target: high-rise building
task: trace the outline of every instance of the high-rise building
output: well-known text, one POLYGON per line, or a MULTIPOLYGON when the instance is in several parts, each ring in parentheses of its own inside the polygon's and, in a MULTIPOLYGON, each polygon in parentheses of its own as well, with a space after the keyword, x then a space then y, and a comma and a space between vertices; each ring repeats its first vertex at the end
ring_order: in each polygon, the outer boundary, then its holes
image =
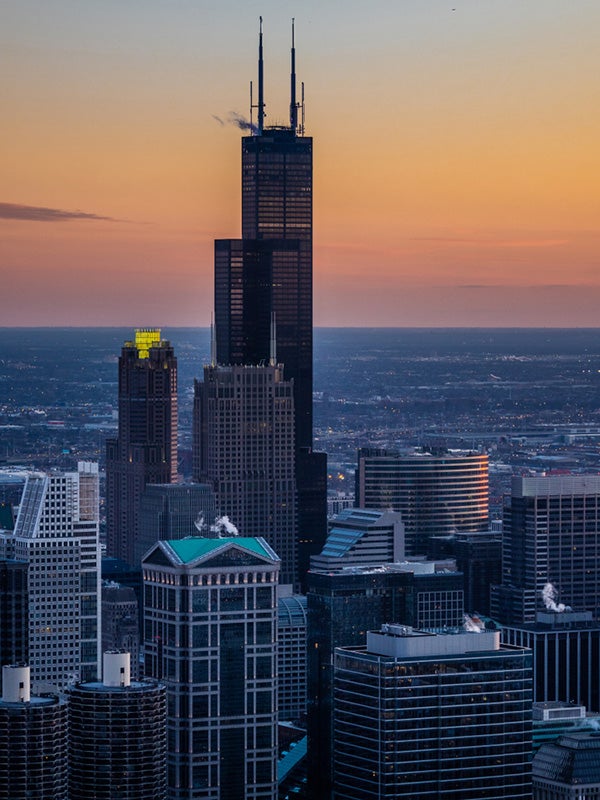
POLYGON ((102 681, 77 683, 68 689, 69 723, 69 800, 166 800, 166 691, 164 685, 152 680, 132 681, 130 673, 130 654, 123 652, 104 653, 102 681))
POLYGON ((247 798, 275 800, 277 793, 277 595, 279 559, 263 538, 229 537, 160 541, 144 558, 145 656, 146 674, 161 680, 167 685, 168 709, 168 800, 243 800, 247 798))
POLYGON ((29 608, 27 583, 28 571, 28 563, 24 561, 9 560, 0 560, 0 666, 9 664, 28 663, 29 627, 29 608))
POLYGON ((0 800, 69 800, 67 773, 67 705, 63 696, 48 694, 37 696, 31 694, 29 667, 21 665, 3 665, 2 670, 2 697, 0 701, 0 800))
POLYGON ((533 661, 533 698, 535 702, 552 702, 557 701, 579 704, 596 713, 600 712, 600 685, 598 679, 600 668, 600 624, 593 619, 591 612, 547 612, 538 612, 535 622, 502 626, 502 641, 511 645, 526 647, 532 651, 533 661))
POLYGON ((160 484, 173 483, 177 480, 177 363, 171 343, 162 339, 160 329, 141 329, 135 331, 135 339, 125 343, 119 361, 118 400, 118 437, 107 441, 106 483, 107 531, 107 551, 109 555, 119 558, 132 565, 136 563, 140 499, 146 485, 150 483, 160 484))
POLYGON ((405 544, 407 556, 430 554, 429 537, 454 533, 467 533, 487 530, 489 513, 488 482, 488 458, 487 454, 447 452, 440 454, 425 452, 406 454, 390 450, 363 448, 358 450, 358 462, 356 474, 356 506, 363 508, 394 510, 400 512, 405 529, 405 544))
POLYGON ((265 366, 206 366, 204 372, 204 381, 195 383, 196 440, 199 444, 197 462, 199 466, 198 479, 210 481, 214 488, 221 512, 227 516, 243 536, 265 538, 281 558, 281 582, 296 583, 297 524, 294 443, 294 407, 293 384, 285 379, 282 367, 270 364, 265 366))
POLYGON ((158 540, 183 538, 193 535, 210 535, 210 528, 217 516, 217 509, 215 495, 210 485, 199 483, 179 483, 177 484, 148 484, 141 495, 140 504, 138 533, 135 552, 135 564, 140 564, 143 556, 158 540))
POLYGON ((389 797, 414 800, 531 799, 531 655, 527 649, 500 645, 499 632, 431 634, 392 624, 382 626, 380 632, 368 632, 366 648, 336 648, 334 659, 334 765, 335 797, 341 800, 382 800, 389 797))
POLYGON ((279 721, 303 721, 306 715, 307 691, 307 660, 306 656, 307 640, 307 596, 281 592, 285 587, 280 587, 278 603, 278 707, 279 721))
POLYGON ((122 651, 130 654, 130 667, 131 677, 137 680, 139 676, 140 635, 139 612, 138 600, 132 587, 121 585, 113 581, 103 581, 101 593, 102 605, 102 652, 113 651, 122 651))
POLYGON ((277 358, 284 366, 286 379, 293 381, 295 413, 295 443, 298 504, 299 573, 302 580, 311 555, 320 552, 326 533, 326 455, 312 452, 313 335, 312 327, 313 253, 313 183, 312 138, 304 135, 304 105, 296 100, 295 48, 292 31, 290 116, 288 125, 266 126, 263 84, 263 40, 261 23, 259 50, 258 118, 251 136, 242 137, 242 239, 216 240, 215 245, 215 306, 216 362, 220 364, 258 365, 268 363, 271 356, 272 322, 276 322, 277 358))
POLYGON ((464 614, 462 574, 444 569, 436 573, 434 563, 416 564, 407 563, 364 566, 343 570, 311 570, 308 574, 309 587, 307 598, 308 623, 307 670, 308 690, 307 695, 309 787, 312 800, 324 800, 332 795, 332 749, 333 654, 336 647, 362 645, 366 642, 367 631, 376 628, 390 619, 421 629, 441 630, 445 627, 462 626, 464 614))
POLYGON ((100 654, 100 557, 99 534, 99 487, 98 464, 80 461, 77 472, 35 473, 28 477, 23 494, 14 532, 10 533, 0 532, 1 557, 14 558, 28 562, 29 623, 28 644, 32 681, 52 684, 60 689, 73 680, 95 680, 98 673, 100 654))
POLYGON ((574 611, 591 611, 597 618, 600 607, 600 574, 597 567, 600 548, 600 475, 554 475, 548 476, 514 477, 509 505, 504 510, 504 530, 502 544, 502 584, 492 588, 491 613, 494 618, 505 624, 516 625, 535 622, 537 612, 545 609, 552 610, 561 603, 574 611))
POLYGON ((565 734, 556 742, 543 744, 532 763, 532 800, 591 800, 600 796, 600 738, 597 732, 588 731, 565 734))

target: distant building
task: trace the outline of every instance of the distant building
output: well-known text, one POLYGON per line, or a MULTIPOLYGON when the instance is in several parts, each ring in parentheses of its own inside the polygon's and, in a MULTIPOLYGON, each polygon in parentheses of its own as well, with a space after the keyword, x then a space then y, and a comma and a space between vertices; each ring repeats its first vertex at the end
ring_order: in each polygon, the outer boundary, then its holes
POLYGON ((135 564, 140 564, 143 556, 157 541, 203 535, 210 535, 210 526, 214 523, 217 513, 216 499, 211 487, 207 484, 195 483, 179 483, 177 484, 147 484, 141 496, 140 503, 138 535, 135 548, 135 564))
POLYGON ((306 715, 307 689, 307 601, 305 595, 284 595, 278 597, 278 646, 277 650, 278 668, 278 703, 279 721, 299 721, 304 719, 306 715))
POLYGON ((277 594, 279 559, 263 538, 231 537, 218 539, 198 538, 158 542, 144 560, 146 674, 166 682, 168 701, 168 800, 230 800, 247 797, 275 799, 277 788, 277 594))
POLYGON ((118 438, 107 440, 106 474, 107 554, 135 566, 138 551, 140 497, 147 483, 162 484, 177 482, 177 361, 170 343, 162 339, 159 329, 137 329, 134 341, 125 342, 119 361, 118 414, 118 438))
POLYGON ((510 503, 504 511, 503 558, 502 584, 492 589, 491 615, 504 624, 518 625, 535 622, 537 612, 561 603, 575 611, 591 611, 597 618, 600 607, 600 574, 597 567, 600 548, 600 475, 554 475, 554 476, 513 477, 510 503))
POLYGON ((594 620, 590 612, 564 612, 560 613, 538 612, 536 622, 519 625, 505 625, 502 629, 502 642, 512 645, 530 648, 533 656, 533 698, 536 703, 558 701, 582 705, 596 713, 600 713, 600 685, 598 679, 600 668, 600 624, 594 620))
POLYGON ((28 561, 0 560, 0 666, 13 664, 28 663, 29 639, 28 561))
POLYGON ((347 508, 331 520, 328 525, 329 529, 327 539, 321 553, 311 557, 310 565, 312 570, 325 570, 397 562, 404 560, 404 526, 399 513, 395 512, 354 508, 347 508))
POLYGON ((72 680, 95 680, 98 674, 100 653, 100 573, 98 464, 80 461, 77 472, 32 473, 27 480, 13 533, 0 532, 0 555, 28 562, 29 629, 28 642, 31 677, 34 682, 49 683, 61 690, 72 680))
POLYGON ((67 763, 67 706, 63 696, 49 694, 38 696, 32 695, 30 689, 30 667, 6 665, 2 667, 2 696, 0 706, 0 800, 71 800, 68 794, 67 763))
POLYGON ((334 659, 334 780, 336 800, 365 800, 439 798, 500 800, 506 798, 531 799, 531 656, 526 649, 499 645, 499 632, 430 634, 397 625, 383 625, 380 632, 368 632, 366 648, 336 648, 334 659))
POLYGON ((123 651, 129 653, 131 657, 131 675, 136 681, 139 675, 140 635, 138 600, 132 587, 122 586, 118 583, 103 581, 101 593, 102 603, 102 652, 113 651, 123 651))
POLYGON ((532 763, 533 800, 589 800, 600 796, 600 735, 596 732, 573 732, 563 736, 557 742, 544 744, 535 756, 532 763))
POLYGON ((363 508, 394 510, 401 513, 405 531, 406 555, 421 555, 430 553, 429 537, 436 535, 487 531, 489 516, 488 455, 480 453, 459 453, 455 451, 434 455, 428 451, 406 455, 396 451, 368 448, 358 450, 358 462, 356 474, 356 506, 363 508))
POLYGON ((294 443, 294 406, 293 383, 284 379, 283 367, 271 364, 266 366, 205 366, 203 382, 196 381, 194 401, 197 479, 210 482, 214 488, 220 508, 243 536, 265 538, 281 558, 281 581, 285 584, 297 584, 297 500, 294 443))
POLYGON ((533 750, 534 756, 542 744, 558 740, 563 734, 577 732, 585 730, 597 730, 600 725, 600 717, 596 714, 587 715, 585 706, 561 701, 550 701, 546 702, 533 702, 533 750))
POLYGON ((307 723, 309 739, 308 746, 308 771, 311 795, 316 800, 324 800, 330 796, 332 788, 332 750, 333 652, 336 647, 365 644, 367 631, 378 628, 389 618, 422 629, 439 629, 462 626, 464 615, 462 574, 448 571, 435 572, 435 563, 415 564, 405 563, 366 566, 334 571, 309 571, 309 586, 307 598, 308 622, 308 684, 307 723))
POLYGON ((154 681, 130 681, 130 653, 104 653, 103 681, 78 683, 68 689, 69 717, 69 800, 114 800, 166 800, 166 695, 165 686, 154 681))

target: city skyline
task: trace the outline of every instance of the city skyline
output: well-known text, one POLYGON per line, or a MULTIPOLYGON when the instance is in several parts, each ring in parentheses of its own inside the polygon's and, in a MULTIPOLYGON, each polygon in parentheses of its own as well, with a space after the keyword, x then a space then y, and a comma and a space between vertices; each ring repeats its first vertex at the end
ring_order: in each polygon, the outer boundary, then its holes
POLYGON ((0 229, 3 240, 0 271, 9 288, 4 325, 207 325, 212 308, 212 241, 236 230, 240 206, 239 135, 232 112, 248 116, 248 80, 256 80, 254 31, 264 15, 267 125, 287 120, 290 20, 296 18, 297 78, 306 84, 306 132, 315 138, 315 321, 316 325, 583 326, 596 324, 600 288, 597 265, 598 160, 594 153, 600 125, 594 102, 595 40, 600 8, 590 1, 544 3, 406 2, 397 8, 380 0, 368 12, 351 1, 343 10, 290 3, 208 5, 150 0, 142 18, 135 6, 53 3, 51 9, 27 0, 5 7, 2 45, 9 80, 4 153, 0 158, 0 229), (136 292, 133 310, 127 291, 136 292))

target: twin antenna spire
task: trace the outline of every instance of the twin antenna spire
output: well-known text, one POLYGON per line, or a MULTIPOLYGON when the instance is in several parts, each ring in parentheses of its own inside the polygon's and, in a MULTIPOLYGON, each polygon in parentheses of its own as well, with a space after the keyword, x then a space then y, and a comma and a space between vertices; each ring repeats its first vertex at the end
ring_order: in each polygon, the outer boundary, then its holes
MULTIPOLYGON (((251 129, 257 135, 262 135, 264 131, 265 108, 264 97, 264 73, 262 16, 260 16, 258 62, 258 101, 256 105, 253 104, 253 85, 250 81, 250 123, 251 129), (254 107, 257 109, 257 123, 256 128, 253 124, 252 116, 254 107)), ((290 131, 304 135, 304 83, 301 84, 301 102, 297 103, 296 94, 295 42, 294 29, 294 17, 292 20, 291 72, 290 77, 290 131), (301 125, 298 125, 298 108, 301 108, 301 125)))

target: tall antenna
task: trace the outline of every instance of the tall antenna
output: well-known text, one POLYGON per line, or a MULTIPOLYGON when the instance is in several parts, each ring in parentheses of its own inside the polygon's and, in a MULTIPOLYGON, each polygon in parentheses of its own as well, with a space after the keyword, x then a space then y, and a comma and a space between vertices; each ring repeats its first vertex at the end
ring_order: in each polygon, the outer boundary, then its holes
POLYGON ((269 365, 273 367, 276 366, 276 316, 274 311, 271 314, 270 339, 270 356, 269 365))
POLYGON ((253 83, 254 82, 250 81, 250 131, 254 133, 253 116, 253 111, 254 107, 253 102, 253 83))
POLYGON ((304 96, 305 98, 304 89, 304 81, 301 84, 301 125, 300 132, 303 137, 305 130, 305 103, 304 96))
POLYGON ((291 82, 290 105, 290 127, 293 132, 296 133, 298 122, 298 111, 296 99, 296 80, 295 55, 294 18, 292 18, 292 36, 291 59, 291 82))
POLYGON ((263 45, 262 16, 260 16, 259 47, 258 74, 258 135, 262 135, 264 127, 264 86, 263 63, 263 45))
POLYGON ((216 367, 216 341, 215 328, 213 318, 213 314, 211 311, 210 336, 210 363, 211 367, 216 367))

